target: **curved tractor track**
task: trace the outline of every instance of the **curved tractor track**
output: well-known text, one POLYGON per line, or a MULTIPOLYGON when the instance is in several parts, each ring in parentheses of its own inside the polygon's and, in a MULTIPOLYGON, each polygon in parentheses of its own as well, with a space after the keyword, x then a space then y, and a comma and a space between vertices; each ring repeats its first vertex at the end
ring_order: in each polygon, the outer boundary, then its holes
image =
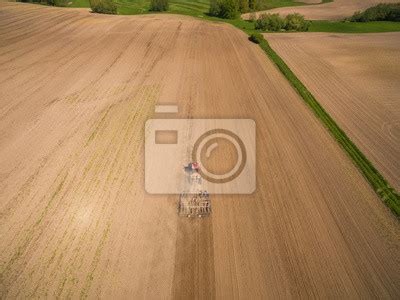
POLYGON ((369 297, 398 298, 400 294, 399 222, 383 204, 339 147, 257 45, 249 43, 245 34, 229 26, 174 15, 108 16, 91 14, 84 10, 62 9, 15 3, 0 3, 0 298, 29 297, 144 297, 153 298, 206 297, 210 298, 321 297, 369 297), (209 219, 179 219, 176 210, 177 196, 152 196, 144 192, 143 128, 146 119, 154 117, 154 104, 173 101, 179 104, 179 118, 251 118, 257 122, 257 192, 248 196, 212 196, 213 214, 209 219))

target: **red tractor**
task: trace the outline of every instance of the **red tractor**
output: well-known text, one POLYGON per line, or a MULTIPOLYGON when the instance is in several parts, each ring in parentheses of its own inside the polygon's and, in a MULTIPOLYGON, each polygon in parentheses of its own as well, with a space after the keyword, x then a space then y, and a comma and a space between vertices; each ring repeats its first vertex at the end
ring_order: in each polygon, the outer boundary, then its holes
POLYGON ((199 173, 200 168, 200 164, 196 162, 193 162, 184 167, 186 175, 188 185, 184 192, 183 191, 180 195, 178 206, 178 214, 182 216, 191 217, 196 217, 194 216, 202 217, 210 215, 211 211, 211 203, 209 193, 201 188, 202 180, 201 176, 199 173))

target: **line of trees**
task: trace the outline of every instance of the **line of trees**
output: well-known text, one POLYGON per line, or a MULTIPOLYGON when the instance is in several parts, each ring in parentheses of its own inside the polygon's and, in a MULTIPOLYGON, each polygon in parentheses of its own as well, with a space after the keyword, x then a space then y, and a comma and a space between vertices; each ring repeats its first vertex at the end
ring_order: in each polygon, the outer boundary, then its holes
POLYGON ((349 20, 352 22, 359 22, 382 21, 391 21, 400 22, 400 3, 383 3, 367 9, 363 12, 356 12, 349 20))
POLYGON ((255 29, 266 31, 308 31, 310 24, 310 22, 306 20, 303 15, 297 13, 293 13, 288 15, 284 18, 277 14, 261 14, 255 22, 255 29))
POLYGON ((112 0, 89 0, 90 5, 92 12, 96 13, 107 14, 117 14, 117 7, 116 3, 112 0))
POLYGON ((150 11, 167 11, 169 7, 169 3, 168 0, 151 0, 150 3, 150 11))
POLYGON ((210 11, 209 11, 212 16, 216 16, 222 18, 233 19, 237 17, 240 13, 244 13, 250 11, 257 10, 257 0, 210 0, 210 11))
POLYGON ((58 6, 62 7, 67 6, 67 0, 18 0, 19 2, 28 3, 33 3, 46 4, 52 6, 58 6))

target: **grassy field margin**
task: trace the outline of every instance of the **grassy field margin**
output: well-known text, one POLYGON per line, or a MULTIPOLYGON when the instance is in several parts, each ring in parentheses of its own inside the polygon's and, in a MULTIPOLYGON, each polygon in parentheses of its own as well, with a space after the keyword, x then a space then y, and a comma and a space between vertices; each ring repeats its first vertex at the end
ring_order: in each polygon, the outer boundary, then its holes
POLYGON ((315 114, 322 122, 336 140, 349 156, 362 173, 377 194, 381 197, 384 202, 392 211, 397 217, 400 217, 400 196, 396 190, 390 186, 390 185, 360 150, 356 146, 319 103, 312 94, 303 84, 291 70, 283 60, 271 47, 266 39, 260 34, 259 37, 259 45, 262 49, 275 64, 292 85, 315 114))

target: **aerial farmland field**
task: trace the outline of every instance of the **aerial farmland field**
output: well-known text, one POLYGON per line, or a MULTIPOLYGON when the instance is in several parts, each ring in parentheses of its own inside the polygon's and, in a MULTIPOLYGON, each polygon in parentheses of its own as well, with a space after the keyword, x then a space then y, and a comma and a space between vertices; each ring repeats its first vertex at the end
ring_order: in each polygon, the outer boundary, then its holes
MULTIPOLYGON (((290 298, 398 298, 400 294, 400 230, 398 217, 385 204, 351 159, 304 101, 277 66, 258 45, 250 42, 246 33, 229 24, 173 14, 117 15, 95 14, 84 8, 59 8, 33 4, 0 2, 0 298, 150 298, 178 299, 183 298, 229 299, 290 298), (183 217, 178 215, 180 194, 151 194, 145 187, 146 122, 151 119, 207 120, 226 119, 253 120, 256 125, 256 142, 247 149, 256 153, 256 191, 246 194, 211 194, 212 213, 206 217, 183 217), (173 115, 156 110, 174 105, 178 108, 173 115)), ((374 108, 378 114, 384 114, 389 105, 397 115, 394 91, 374 108)), ((392 141, 384 138, 385 129, 375 134, 382 142, 393 143, 395 157, 397 149, 396 125, 392 123, 392 141)), ((237 156, 227 151, 216 160, 218 168, 237 156)), ((393 79, 384 82, 397 92, 398 66, 393 66, 393 79)), ((175 176, 161 163, 159 169, 163 181, 175 176)), ((348 132, 354 129, 342 119, 338 105, 338 121, 348 132)), ((397 163, 387 157, 380 166, 397 163)), ((329 109, 329 103, 318 96, 318 100, 329 109)), ((178 162, 183 175, 186 167, 178 162)), ((360 59, 369 60, 366 52, 360 59)), ((360 76, 358 84, 366 82, 360 76)))
MULTIPOLYGON (((323 3, 314 5, 304 6, 294 6, 271 9, 271 10, 260 12, 257 14, 266 13, 277 13, 285 15, 293 13, 299 13, 303 15, 310 20, 339 20, 350 16, 357 11, 361 11, 367 8, 380 3, 398 3, 398 0, 387 0, 383 1, 379 0, 335 0, 327 3, 323 3)), ((243 17, 248 18, 250 14, 244 14, 243 17)))
POLYGON ((266 35, 271 45, 319 100, 322 104, 341 125, 362 150, 369 157, 396 189, 400 189, 400 105, 399 101, 400 89, 400 63, 398 59, 400 55, 400 33, 366 34, 359 35, 320 33, 301 33, 299 34, 272 34, 266 35))

